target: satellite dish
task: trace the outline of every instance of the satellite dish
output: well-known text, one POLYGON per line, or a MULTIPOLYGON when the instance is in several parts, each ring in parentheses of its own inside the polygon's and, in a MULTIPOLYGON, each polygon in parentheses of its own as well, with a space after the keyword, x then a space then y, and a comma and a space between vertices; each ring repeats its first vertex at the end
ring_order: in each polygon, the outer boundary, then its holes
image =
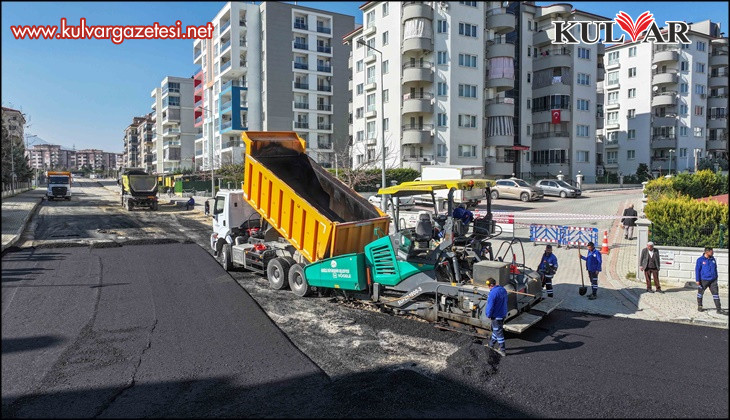
POLYGON ((655 92, 658 90, 658 86, 653 86, 652 90, 655 92))
POLYGON ((654 70, 658 68, 658 65, 657 64, 653 64, 651 67, 652 70, 654 70))

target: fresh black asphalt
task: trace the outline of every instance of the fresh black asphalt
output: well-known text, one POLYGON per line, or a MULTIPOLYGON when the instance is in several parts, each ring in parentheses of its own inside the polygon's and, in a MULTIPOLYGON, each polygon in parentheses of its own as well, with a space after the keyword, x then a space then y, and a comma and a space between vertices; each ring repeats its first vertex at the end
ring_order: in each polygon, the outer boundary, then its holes
MULTIPOLYGON (((464 335, 440 331, 427 324, 354 309, 357 322, 411 336, 451 341, 459 346, 443 371, 429 378, 409 369, 375 369, 330 379, 288 340, 251 297, 202 248, 191 244, 134 245, 106 249, 54 248, 10 252, 2 260, 2 417, 192 417, 249 416, 298 417, 663 417, 728 417, 728 331, 724 329, 604 317, 556 311, 521 336, 507 336, 508 355, 505 359, 464 335)), ((321 350, 337 358, 337 349, 322 341, 321 350)))

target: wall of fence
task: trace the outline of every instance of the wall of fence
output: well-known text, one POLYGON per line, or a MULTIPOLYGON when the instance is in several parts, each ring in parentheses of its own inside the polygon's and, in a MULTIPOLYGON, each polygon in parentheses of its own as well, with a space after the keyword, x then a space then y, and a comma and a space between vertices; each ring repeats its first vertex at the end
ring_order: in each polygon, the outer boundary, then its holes
POLYGON ((16 182, 14 188, 9 184, 2 183, 2 198, 10 197, 14 195, 31 189, 32 187, 32 181, 26 182, 16 182))

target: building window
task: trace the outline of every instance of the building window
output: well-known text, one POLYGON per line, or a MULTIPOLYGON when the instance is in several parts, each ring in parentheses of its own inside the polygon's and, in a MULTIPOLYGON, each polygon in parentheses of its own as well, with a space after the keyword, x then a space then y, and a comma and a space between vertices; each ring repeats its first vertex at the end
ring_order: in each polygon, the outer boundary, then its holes
POLYGON ((389 6, 388 2, 384 2, 382 6, 382 15, 383 17, 388 16, 389 10, 389 6))
POLYGON ((366 138, 369 139, 375 139, 376 137, 376 125, 375 121, 370 121, 372 122, 367 122, 366 127, 366 138))
POLYGON ((388 45, 389 41, 389 33, 388 31, 384 31, 382 35, 382 45, 384 46, 388 45))
POLYGON ((356 107, 356 112, 355 114, 356 118, 361 118, 363 117, 363 113, 364 109, 363 107, 358 107, 357 109, 356 107))
POLYGON ((375 107, 376 107, 375 98, 375 93, 366 96, 366 100, 367 112, 371 112, 376 110, 375 107))
POLYGON ((702 106, 695 106, 695 116, 702 116, 704 113, 704 107, 702 106))
POLYGON ((612 51, 614 52, 609 52, 608 57, 608 65, 618 64, 619 55, 619 51, 612 51))
POLYGON ((628 136, 628 140, 635 140, 636 138, 636 130, 634 129, 630 129, 627 134, 628 136))
POLYGON ((382 70, 383 74, 388 74, 389 72, 389 60, 386 60, 382 62, 382 70))
POLYGON ((698 94, 705 94, 705 85, 697 84, 695 86, 695 93, 698 94))
POLYGON ((630 160, 634 160, 635 158, 635 150, 627 150, 627 159, 630 160))
POLYGON ((444 113, 438 113, 437 116, 437 125, 440 127, 446 127, 447 125, 447 115, 444 113))
POLYGON ((477 98, 477 86, 475 85, 459 84, 458 87, 458 97, 473 98, 477 98))
POLYGON ((458 125, 459 127, 470 128, 476 128, 477 126, 477 116, 473 115, 467 115, 459 114, 458 117, 458 125))
POLYGON ((631 119, 635 118, 635 109, 629 109, 627 113, 627 118, 631 119))
POLYGON ((688 136, 688 127, 684 126, 681 126, 679 132, 680 130, 680 136, 688 136))
POLYGON ((616 72, 612 72, 608 73, 607 78, 607 85, 611 86, 619 83, 619 72, 615 71, 616 72))
POLYGON ((635 98, 636 96, 636 88, 632 88, 628 89, 628 98, 635 98))
POLYGON ((437 85, 437 94, 440 96, 444 96, 448 94, 447 83, 442 82, 438 82, 437 85))
POLYGON ((447 146, 444 144, 438 144, 437 147, 437 156, 440 157, 445 157, 447 154, 447 146))
POLYGON ((687 148, 680 148, 680 152, 679 157, 687 157, 687 148))
POLYGON ((628 77, 631 78, 636 76, 636 67, 633 67, 628 69, 628 77))
POLYGON ((363 60, 358 60, 356 63, 356 71, 359 72, 363 71, 363 60))
POLYGON ((366 69, 366 84, 375 83, 375 66, 371 66, 366 69))
POLYGON ((703 128, 701 127, 694 127, 694 136, 697 137, 703 137, 703 128))
POLYGON ((531 83, 531 72, 527 72, 526 78, 526 82, 529 83, 531 83))
POLYGON ((459 34, 462 35, 469 37, 477 37, 477 25, 474 25, 466 23, 459 23, 459 34))
POLYGON ((577 151, 576 154, 576 158, 577 162, 582 163, 588 163, 589 161, 589 151, 577 151))
POLYGON ((458 58, 460 66, 476 68, 477 66, 477 57, 476 55, 464 54, 459 54, 458 58))
POLYGON ((366 28, 370 28, 374 26, 375 24, 375 10, 373 10, 366 14, 366 28))
POLYGON ((691 45, 692 44, 680 44, 681 49, 685 50, 686 49, 690 49, 691 45))
POLYGON ((619 113, 617 112, 608 112, 607 115, 607 123, 610 124, 618 124, 619 113))
POLYGON ((472 158, 476 157, 476 146, 468 145, 459 145, 458 148, 458 156, 461 157, 468 158, 472 158))
POLYGON ((437 63, 438 65, 442 65, 447 64, 448 60, 447 52, 445 51, 438 51, 437 54, 437 63))
POLYGON ((680 64, 680 71, 684 72, 688 71, 689 66, 688 61, 681 61, 680 64))
POLYGON ((681 83, 680 86, 680 92, 683 93, 688 93, 688 84, 686 83, 681 83))
POLYGON ((384 118, 382 124, 383 122, 383 128, 385 131, 389 131, 389 118, 384 118))
POLYGON ((389 89, 385 89, 382 91, 382 95, 383 99, 382 99, 384 103, 388 103, 389 101, 389 89))
POLYGON ((679 109, 680 116, 681 115, 687 115, 688 113, 688 106, 685 104, 680 104, 679 109))
POLYGON ((701 73, 705 73, 705 63, 703 63, 697 62, 695 66, 696 66, 696 72, 701 73))
MULTIPOLYGON (((532 21, 530 20, 528 20, 528 30, 531 31, 532 31, 532 21)), ((529 47, 528 50, 529 52, 529 47)))
POLYGON ((364 160, 364 155, 362 154, 357 154, 356 158, 356 162, 358 165, 363 164, 364 160))
POLYGON ((356 136, 356 141, 362 141, 364 138, 364 131, 360 130, 361 131, 357 131, 356 136))
POLYGON ((582 99, 578 99, 577 102, 577 109, 583 111, 589 111, 589 100, 582 99))
POLYGON ((463 5, 469 6, 472 7, 477 7, 477 2, 475 1, 460 1, 459 3, 463 5))
POLYGON ((634 46, 629 48, 628 53, 629 57, 634 57, 636 56, 636 52, 637 48, 634 46))
POLYGON ((577 75, 577 83, 581 85, 590 85, 590 76, 589 74, 579 73, 577 75))
POLYGON ((585 59, 590 59, 590 49, 581 47, 579 47, 578 50, 578 58, 585 59))
POLYGON ((447 21, 445 20, 438 20, 437 23, 437 33, 447 33, 448 31, 447 21))
POLYGON ((361 83, 356 86, 356 94, 361 95, 359 94, 363 94, 363 84, 361 83))
POLYGON ((610 105, 614 104, 618 102, 618 98, 619 94, 616 90, 616 92, 609 92, 608 97, 608 104, 610 105))
POLYGON ((706 43, 701 41, 697 41, 696 43, 696 47, 698 51, 705 51, 706 47, 706 43))
POLYGON ((576 129, 576 135, 579 137, 588 137, 589 135, 589 126, 587 125, 577 125, 576 129))

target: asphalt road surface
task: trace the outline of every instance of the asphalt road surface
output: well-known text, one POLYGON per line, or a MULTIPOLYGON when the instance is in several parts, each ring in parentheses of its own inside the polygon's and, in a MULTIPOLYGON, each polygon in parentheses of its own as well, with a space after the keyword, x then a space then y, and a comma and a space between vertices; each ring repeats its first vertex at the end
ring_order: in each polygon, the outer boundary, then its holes
MULTIPOLYGON (((262 277, 240 271, 225 274, 209 251, 210 219, 163 204, 158 212, 122 210, 118 195, 92 182, 81 182, 70 202, 44 202, 25 236, 24 251, 7 253, 2 260, 2 415, 12 417, 264 416, 283 417, 718 417, 728 417, 728 330, 596 316, 557 311, 519 337, 507 335, 508 357, 502 358, 467 336, 438 330, 429 324, 338 305, 325 298, 298 298, 288 291, 271 291, 262 277), (131 245, 165 240, 182 240, 199 244, 131 245)), ((576 213, 579 207, 612 214, 624 197, 608 192, 577 200, 552 198, 543 204, 504 200, 507 207, 534 207, 536 211, 576 213)))

